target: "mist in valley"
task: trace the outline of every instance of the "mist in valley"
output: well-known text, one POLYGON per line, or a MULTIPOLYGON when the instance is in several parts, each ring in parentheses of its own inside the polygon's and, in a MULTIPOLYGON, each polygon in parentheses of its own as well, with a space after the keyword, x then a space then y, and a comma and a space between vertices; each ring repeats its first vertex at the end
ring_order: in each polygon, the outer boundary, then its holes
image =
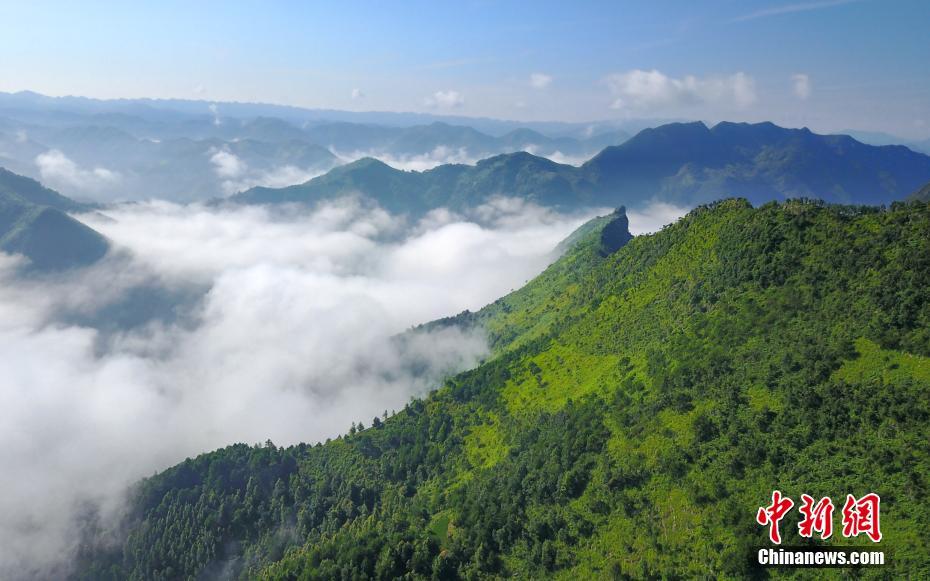
MULTIPOLYGON (((553 249, 578 226, 604 209, 564 215, 514 198, 497 198, 463 214, 438 208, 416 222, 387 212, 358 196, 316 206, 244 207, 220 208, 160 201, 119 205, 78 217, 112 241, 107 258, 90 267, 57 274, 20 274, 21 257, 0 254, 0 361, 4 370, 4 389, 0 391, 0 432, 7 443, 0 453, 5 469, 0 477, 0 571, 54 571, 75 550, 80 519, 94 513, 106 527, 117 523, 131 483, 194 455, 236 442, 290 444, 319 441, 345 433, 353 422, 366 423, 439 385, 444 376, 475 366, 488 351, 483 334, 454 328, 408 334, 405 342, 393 339, 413 326, 468 309, 476 309, 523 285, 554 259, 553 249)), ((630 214, 634 231, 655 230, 684 210, 658 204, 630 214)))

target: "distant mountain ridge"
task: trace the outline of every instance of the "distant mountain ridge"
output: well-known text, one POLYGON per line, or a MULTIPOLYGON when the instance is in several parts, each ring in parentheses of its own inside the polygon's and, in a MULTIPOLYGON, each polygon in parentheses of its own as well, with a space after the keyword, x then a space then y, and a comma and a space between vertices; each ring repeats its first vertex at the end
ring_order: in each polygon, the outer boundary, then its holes
POLYGON ((105 237, 67 214, 72 211, 88 211, 90 207, 80 204, 44 187, 32 180, 0 168, 0 251, 27 256, 30 262, 29 269, 36 271, 52 271, 90 265, 104 256, 110 247, 105 237))
POLYGON ((869 146, 844 135, 818 135, 807 129, 785 129, 770 123, 755 124, 722 122, 711 128, 698 122, 667 125, 645 130, 623 145, 608 148, 584 165, 601 191, 624 192, 634 198, 639 190, 652 190, 659 199, 674 203, 699 204, 730 195, 744 196, 754 203, 796 197, 820 198, 833 203, 880 204, 902 199, 930 177, 930 157, 901 146, 869 146))
POLYGON ((36 126, 0 133, 0 162, 16 171, 50 183, 77 197, 108 200, 159 198, 175 201, 192 201, 224 195, 261 183, 286 185, 291 174, 301 181, 335 167, 340 161, 326 148, 309 142, 298 128, 282 122, 283 128, 273 121, 257 120, 230 130, 225 138, 214 137, 203 131, 201 122, 177 132, 163 128, 151 129, 153 137, 143 137, 150 129, 141 127, 139 135, 105 124, 54 126, 36 126), (51 150, 57 158, 76 165, 77 171, 90 173, 101 167, 113 176, 112 180, 94 182, 93 176, 83 181, 100 187, 81 190, 81 183, 70 183, 66 176, 42 166, 41 161, 51 150), (225 167, 220 163, 223 157, 233 164, 225 167), (294 139, 294 132, 300 134, 303 139, 294 139))
POLYGON ((902 199, 930 179, 930 157, 901 146, 867 146, 848 136, 814 134, 809 129, 786 129, 767 122, 755 124, 721 122, 711 128, 700 122, 671 124, 644 130, 621 145, 607 147, 579 168, 522 152, 495 156, 471 166, 450 164, 422 172, 403 172, 370 158, 335 169, 304 184, 283 188, 254 188, 230 198, 234 203, 259 204, 294 202, 312 203, 349 194, 359 194, 372 198, 391 211, 418 214, 440 206, 456 209, 477 205, 496 195, 516 196, 545 205, 568 209, 583 206, 615 207, 657 200, 682 205, 695 205, 738 194, 755 203, 799 197, 820 198, 834 203, 881 204, 902 199))
POLYGON ((68 119, 86 116, 117 118, 127 121, 155 120, 162 121, 178 117, 195 118, 214 117, 207 107, 215 105, 220 115, 231 118, 250 119, 261 117, 273 117, 297 124, 316 124, 339 123, 375 125, 391 127, 408 127, 436 122, 473 127, 479 131, 497 136, 525 127, 554 137, 564 136, 585 137, 600 132, 654 125, 661 120, 637 120, 624 122, 622 128, 617 121, 568 122, 554 121, 530 122, 477 117, 406 112, 372 111, 345 111, 330 109, 316 109, 276 104, 182 99, 99 99, 76 96, 53 97, 30 91, 22 91, 15 93, 0 92, 0 116, 51 114, 68 119))
POLYGON ((430 124, 399 128, 383 126, 345 123, 331 123, 308 127, 305 131, 311 141, 330 147, 341 153, 361 151, 373 156, 405 157, 418 156, 447 156, 462 155, 477 159, 503 153, 527 151, 540 155, 587 158, 609 145, 618 145, 630 137, 628 133, 619 129, 597 133, 586 137, 551 137, 529 128, 519 128, 497 136, 487 134, 465 125, 454 125, 437 121, 430 124))
POLYGON ((607 146, 624 142, 630 134, 609 124, 557 127, 554 134, 540 132, 548 126, 538 124, 489 126, 489 133, 458 119, 425 116, 413 124, 374 123, 379 117, 315 116, 312 111, 283 107, 187 101, 127 100, 107 101, 70 97, 54 98, 30 93, 0 94, 0 164, 28 177, 44 180, 72 197, 102 201, 155 198, 183 202, 204 200, 227 195, 256 186, 280 187, 302 182, 347 161, 370 155, 398 165, 420 169, 454 161, 472 161, 498 154, 523 150, 578 164, 607 146), (61 172, 61 164, 73 164, 73 172, 61 172), (112 179, 96 179, 93 173, 102 173, 112 179), (51 160, 39 157, 54 151, 51 160))
POLYGON ((474 166, 450 164, 421 172, 398 170, 374 158, 366 158, 337 168, 304 184, 279 189, 257 187, 231 197, 228 202, 247 204, 310 203, 358 193, 372 199, 391 212, 421 214, 438 207, 447 207, 456 210, 477 206, 498 194, 521 197, 542 205, 569 208, 579 205, 577 192, 588 188, 580 183, 577 168, 556 163, 542 157, 521 152, 500 155, 480 161, 474 166))

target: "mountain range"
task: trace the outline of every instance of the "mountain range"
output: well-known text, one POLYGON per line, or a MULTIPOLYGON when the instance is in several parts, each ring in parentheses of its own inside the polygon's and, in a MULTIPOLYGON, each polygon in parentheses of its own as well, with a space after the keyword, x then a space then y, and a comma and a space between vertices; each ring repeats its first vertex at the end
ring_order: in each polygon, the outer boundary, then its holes
MULTIPOLYGON (((913 157, 901 148, 891 151, 864 149, 864 144, 843 136, 816 135, 805 130, 782 129, 769 124, 720 123, 711 128, 699 123, 660 124, 659 120, 619 123, 564 124, 495 122, 488 120, 418 115, 334 112, 255 104, 173 100, 99 100, 74 97, 53 98, 26 92, 0 95, 0 166, 39 180, 73 198, 101 202, 155 198, 186 202, 219 198, 255 187, 279 188, 302 183, 340 165, 366 156, 377 158, 398 169, 426 170, 445 163, 473 164, 480 159, 523 151, 575 166, 589 160, 584 169, 546 170, 573 183, 572 190, 555 197, 599 198, 609 207, 653 196, 678 203, 709 201, 724 195, 745 195, 754 201, 799 196, 817 196, 840 202, 884 202, 902 197, 907 185, 916 188, 913 157)), ((854 132, 871 143, 893 143, 894 136, 854 132)), ((422 199, 434 180, 421 178, 410 196, 422 199)), ((553 192, 526 193, 552 199, 553 192)), ((324 189, 341 189, 330 179, 324 189)), ((474 188, 462 183, 463 196, 474 188)), ((915 142, 912 151, 926 146, 915 142)))
POLYGON ((512 121, 490 118, 379 111, 347 111, 307 108, 260 103, 173 99, 98 99, 75 96, 53 97, 30 91, 14 93, 0 92, 0 117, 38 121, 69 122, 90 118, 105 119, 121 126, 148 127, 179 125, 192 121, 208 121, 211 125, 218 116, 223 121, 262 118, 275 118, 300 127, 338 123, 400 127, 412 127, 439 122, 470 127, 493 136, 500 136, 512 131, 525 128, 553 137, 571 137, 582 139, 596 134, 618 130, 634 132, 646 127, 662 123, 663 119, 640 119, 620 121, 570 122, 542 122, 512 121))
MULTIPOLYGON (((770 546, 767 528, 756 524, 756 512, 777 489, 797 501, 803 493, 831 497, 834 503, 871 492, 881 495, 882 545, 837 534, 815 546, 894 549, 880 576, 923 578, 930 575, 925 540, 930 533, 930 422, 930 205, 901 203, 887 209, 798 200, 754 207, 743 198, 702 206, 656 234, 631 238, 622 210, 582 227, 565 245, 565 254, 525 287, 483 308, 432 324, 480 328, 487 334, 492 352, 478 367, 454 376, 395 414, 366 419, 332 442, 288 446, 237 444, 190 459, 139 483, 117 539, 100 535, 90 519, 81 543, 74 579, 177 578, 348 579, 597 578, 748 578, 767 575, 751 566, 757 547, 770 546)), ((799 542, 796 510, 780 523, 788 544, 799 542)))
POLYGON ((312 141, 327 145, 340 152, 367 152, 371 155, 388 156, 402 160, 422 156, 444 157, 455 156, 478 159, 506 152, 531 151, 544 156, 568 156, 586 159, 607 146, 619 144, 629 138, 629 134, 622 130, 607 131, 583 138, 565 137, 549 137, 531 129, 523 128, 513 130, 499 136, 485 134, 469 126, 453 125, 438 121, 427 125, 408 127, 393 127, 344 123, 334 123, 307 127, 306 132, 312 141))
POLYGON ((450 161, 471 161, 501 153, 525 150, 579 163, 607 146, 622 143, 630 134, 612 125, 565 126, 530 125, 554 130, 551 135, 526 126, 512 125, 491 126, 493 133, 481 132, 482 123, 458 124, 459 119, 440 120, 430 116, 415 117, 416 123, 396 124, 376 116, 344 117, 294 108, 241 104, 143 100, 105 101, 77 98, 53 98, 31 93, 0 94, 0 166, 43 181, 74 198, 104 202, 153 198, 187 202, 223 196, 257 185, 278 187, 302 182, 339 164, 367 155, 380 157, 400 166, 423 168, 450 161))
MULTIPOLYGON (((927 198, 925 184, 930 182, 930 158, 902 146, 867 146, 847 136, 817 135, 805 129, 784 129, 769 123, 749 124, 722 122, 711 128, 699 122, 670 124, 644 130, 622 144, 605 148, 582 166, 565 165, 525 152, 496 155, 471 164, 446 164, 424 171, 402 171, 370 157, 337 167, 302 184, 282 188, 254 187, 221 201, 233 204, 313 203, 346 195, 365 195, 393 213, 421 216, 441 206, 457 211, 475 208, 497 196, 511 196, 560 210, 596 207, 637 206, 656 201, 691 207, 730 195, 743 195, 753 203, 800 197, 822 198, 829 202, 859 204, 887 204, 910 196, 918 200, 927 198)), ((232 189, 250 182, 244 166, 270 175, 276 167, 326 167, 336 159, 326 148, 291 139, 279 120, 259 119, 243 123, 251 138, 234 141, 175 139, 163 142, 140 140, 120 130, 106 127, 71 127, 48 133, 81 164, 102 157, 143 168, 154 155, 164 167, 138 171, 155 187, 165 180, 192 191, 208 187, 196 168, 210 154, 232 189), (271 136, 280 135, 283 141, 275 142, 271 136)), ((2 169, 0 176, 0 195, 3 201, 2 249, 27 255, 35 268, 60 268, 90 264, 106 252, 107 242, 98 234, 66 214, 87 211, 94 207, 71 200, 29 178, 2 169)), ((345 139, 365 141, 369 132, 380 132, 399 151, 417 151, 449 138, 476 148, 487 137, 469 128, 436 124, 405 129, 343 126, 345 139)), ((536 137, 524 131, 497 138, 498 145, 536 137)), ((29 136, 17 144, 24 150, 42 151, 29 136)))
POLYGON ((644 130, 622 144, 610 146, 579 167, 562 164, 524 152, 501 155, 482 160, 475 165, 449 164, 421 172, 401 171, 374 159, 364 159, 335 169, 304 184, 281 188, 256 187, 230 198, 233 203, 312 203, 348 194, 359 194, 372 198, 389 210, 417 214, 438 206, 460 209, 481 204, 496 195, 514 196, 563 209, 585 206, 602 207, 642 204, 654 200, 691 207, 730 195, 742 195, 754 203, 798 197, 814 197, 837 203, 858 204, 882 204, 902 199, 930 179, 930 157, 901 146, 867 146, 848 136, 815 134, 806 129, 785 129, 770 123, 753 124, 722 122, 710 128, 701 122, 669 124, 644 130))

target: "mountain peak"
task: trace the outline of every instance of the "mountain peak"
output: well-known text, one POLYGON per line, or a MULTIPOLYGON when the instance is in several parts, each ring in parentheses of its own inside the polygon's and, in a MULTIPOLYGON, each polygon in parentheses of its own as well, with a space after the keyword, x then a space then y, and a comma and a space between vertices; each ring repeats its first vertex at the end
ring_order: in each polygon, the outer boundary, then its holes
POLYGON ((688 159, 704 161, 710 152, 706 145, 712 134, 706 125, 700 121, 687 123, 672 123, 653 128, 645 129, 621 145, 607 147, 600 153, 585 164, 595 166, 614 166, 619 163, 623 171, 628 171, 628 164, 656 166, 665 163, 669 160, 688 159))
POLYGON ((602 256, 607 256, 617 251, 633 238, 629 230, 629 221, 626 212, 625 207, 621 206, 608 216, 609 220, 602 230, 600 238, 600 247, 599 251, 602 256))
POLYGON ((654 143, 659 140, 667 142, 677 142, 688 141, 707 138, 711 134, 710 130, 704 122, 700 121, 693 122, 679 122, 671 123, 652 128, 648 128, 643 130, 628 141, 634 145, 645 143, 654 143))
POLYGON ((338 168, 334 171, 339 170, 346 172, 357 170, 363 170, 367 169, 382 170, 401 171, 374 157, 365 156, 338 168))

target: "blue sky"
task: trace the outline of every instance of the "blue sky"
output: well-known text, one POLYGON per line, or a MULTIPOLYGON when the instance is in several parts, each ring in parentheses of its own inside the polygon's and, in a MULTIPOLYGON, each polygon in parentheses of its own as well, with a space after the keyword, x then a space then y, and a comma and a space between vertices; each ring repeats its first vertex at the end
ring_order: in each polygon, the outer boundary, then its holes
POLYGON ((772 120, 787 126, 808 126, 820 130, 860 129, 891 132, 908 138, 930 137, 930 2, 923 0, 792 0, 773 2, 722 0, 699 2, 509 2, 489 0, 458 2, 319 2, 261 1, 131 3, 127 2, 37 2, 0 2, 0 91, 32 90, 53 95, 71 94, 98 97, 172 97, 198 99, 254 101, 351 110, 419 111, 516 119, 581 121, 620 118, 680 117, 709 120, 772 120))

